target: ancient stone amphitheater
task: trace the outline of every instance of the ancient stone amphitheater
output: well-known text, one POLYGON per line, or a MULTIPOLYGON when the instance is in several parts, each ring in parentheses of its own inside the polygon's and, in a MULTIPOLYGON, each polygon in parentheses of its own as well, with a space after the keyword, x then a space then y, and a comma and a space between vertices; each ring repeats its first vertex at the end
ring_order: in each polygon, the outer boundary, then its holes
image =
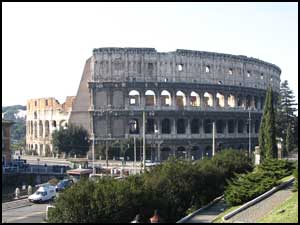
POLYGON ((277 66, 261 60, 244 56, 201 51, 183 50, 179 49, 173 52, 158 52, 153 48, 99 48, 93 50, 93 56, 87 60, 68 122, 84 126, 90 133, 96 147, 105 143, 109 145, 117 140, 135 137, 142 138, 143 132, 143 112, 145 112, 146 159, 165 160, 171 155, 193 159, 197 159, 212 155, 213 131, 215 129, 215 152, 227 147, 248 150, 250 137, 252 150, 258 143, 258 133, 266 91, 270 85, 275 92, 279 93, 281 69, 277 66))

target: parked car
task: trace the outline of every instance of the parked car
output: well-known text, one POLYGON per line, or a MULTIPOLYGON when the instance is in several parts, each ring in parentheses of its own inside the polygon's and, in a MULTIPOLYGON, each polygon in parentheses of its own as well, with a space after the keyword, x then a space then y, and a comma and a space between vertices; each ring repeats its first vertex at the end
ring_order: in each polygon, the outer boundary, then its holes
POLYGON ((73 180, 69 179, 64 179, 60 181, 56 186, 56 188, 55 186, 57 192, 62 191, 69 187, 73 184, 73 180))
POLYGON ((28 197, 28 200, 31 202, 44 202, 55 198, 56 194, 56 191, 55 186, 49 185, 45 186, 43 186, 39 187, 37 191, 33 194, 28 197))

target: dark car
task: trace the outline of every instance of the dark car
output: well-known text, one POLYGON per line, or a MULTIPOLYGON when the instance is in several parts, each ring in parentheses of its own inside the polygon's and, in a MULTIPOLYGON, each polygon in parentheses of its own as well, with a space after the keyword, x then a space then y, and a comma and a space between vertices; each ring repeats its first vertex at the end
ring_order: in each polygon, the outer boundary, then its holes
POLYGON ((63 179, 65 180, 61 180, 56 186, 56 190, 57 192, 62 191, 69 187, 73 184, 73 181, 69 179, 63 179))

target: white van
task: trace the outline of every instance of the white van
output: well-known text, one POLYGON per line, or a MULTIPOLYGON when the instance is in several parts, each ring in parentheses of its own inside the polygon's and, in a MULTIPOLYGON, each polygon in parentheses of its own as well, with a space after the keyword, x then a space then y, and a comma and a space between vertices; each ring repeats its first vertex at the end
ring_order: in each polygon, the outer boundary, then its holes
POLYGON ((31 202, 42 202, 47 201, 51 199, 54 199, 56 195, 56 191, 55 186, 49 185, 47 186, 43 186, 39 187, 37 191, 33 194, 28 197, 28 200, 31 202))

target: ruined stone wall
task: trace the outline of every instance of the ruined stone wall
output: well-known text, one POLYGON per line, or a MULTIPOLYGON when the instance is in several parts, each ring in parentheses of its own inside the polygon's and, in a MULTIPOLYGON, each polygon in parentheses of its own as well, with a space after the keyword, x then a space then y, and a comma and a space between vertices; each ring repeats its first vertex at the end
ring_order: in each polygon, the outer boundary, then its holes
POLYGON ((54 98, 46 98, 32 99, 27 101, 27 106, 26 129, 26 146, 27 150, 33 151, 42 156, 51 155, 53 151, 53 147, 51 143, 52 137, 52 132, 57 129, 63 129, 69 123, 69 119, 70 113, 72 109, 75 98, 74 96, 68 96, 63 104, 61 104, 54 98))

